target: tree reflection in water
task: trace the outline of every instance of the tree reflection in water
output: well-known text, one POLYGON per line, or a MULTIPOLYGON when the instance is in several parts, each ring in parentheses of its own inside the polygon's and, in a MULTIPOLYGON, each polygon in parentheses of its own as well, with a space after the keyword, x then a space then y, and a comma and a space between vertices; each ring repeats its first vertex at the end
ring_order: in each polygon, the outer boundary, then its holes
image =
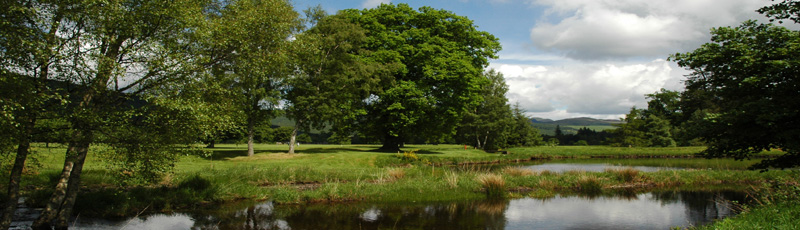
POLYGON ((269 202, 248 206, 223 206, 210 210, 203 210, 193 213, 166 216, 162 214, 157 218, 134 218, 116 224, 108 221, 79 223, 73 228, 118 229, 134 223, 139 226, 162 226, 154 229, 169 229, 174 226, 178 229, 186 229, 186 220, 193 220, 192 229, 240 229, 244 230, 259 229, 538 229, 667 229, 672 227, 697 225, 736 214, 730 207, 730 199, 743 203, 745 196, 739 193, 679 192, 656 192, 644 194, 617 196, 589 196, 556 197, 545 200, 527 199, 420 204, 416 203, 371 203, 292 205, 275 205, 269 202), (169 223, 171 218, 183 224, 169 223))

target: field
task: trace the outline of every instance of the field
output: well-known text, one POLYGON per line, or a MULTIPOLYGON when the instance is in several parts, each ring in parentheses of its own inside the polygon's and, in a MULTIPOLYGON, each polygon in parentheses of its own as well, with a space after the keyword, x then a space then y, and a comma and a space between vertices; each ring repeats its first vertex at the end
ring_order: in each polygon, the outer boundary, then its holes
MULTIPOLYGON (((237 200, 267 200, 288 204, 365 201, 394 202, 474 200, 503 197, 550 197, 559 194, 580 194, 590 196, 663 190, 740 190, 758 187, 770 181, 790 181, 797 177, 797 171, 772 170, 764 173, 743 169, 758 160, 738 161, 727 159, 708 160, 695 156, 703 147, 657 148, 619 148, 596 146, 571 146, 515 148, 507 149, 508 154, 489 153, 456 145, 407 145, 403 153, 385 153, 376 151, 377 145, 301 145, 295 154, 286 154, 287 145, 256 144, 256 154, 252 157, 246 157, 246 146, 229 144, 206 150, 206 155, 184 155, 157 185, 123 184, 97 153, 104 147, 94 147, 88 159, 83 178, 85 187, 78 199, 77 211, 83 215, 108 217, 127 216, 143 212, 160 212, 195 208, 216 203, 237 200), (689 168, 677 171, 642 172, 632 169, 612 170, 601 172, 574 171, 563 173, 525 170, 510 166, 484 167, 488 163, 509 165, 533 160, 559 159, 569 161, 618 161, 620 165, 630 164, 663 166, 689 168)), ((51 192, 53 180, 62 166, 64 148, 47 148, 40 145, 35 148, 35 157, 24 178, 23 186, 30 205, 40 206, 51 192)), ((762 157, 781 153, 767 152, 762 157)))

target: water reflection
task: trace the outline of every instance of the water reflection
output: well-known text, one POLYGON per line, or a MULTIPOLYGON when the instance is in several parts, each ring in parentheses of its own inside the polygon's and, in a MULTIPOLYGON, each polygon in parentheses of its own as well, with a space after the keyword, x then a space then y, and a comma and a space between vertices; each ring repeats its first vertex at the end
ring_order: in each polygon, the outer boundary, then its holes
POLYGON ((571 171, 601 172, 608 170, 616 170, 628 168, 632 168, 644 172, 653 172, 663 170, 676 170, 680 168, 668 167, 640 166, 624 166, 608 164, 581 164, 559 163, 546 163, 544 164, 535 165, 519 166, 522 168, 537 171, 549 171, 559 173, 571 171))
POLYGON ((77 221, 74 229, 301 229, 575 229, 667 229, 671 227, 697 225, 735 214, 730 207, 730 200, 742 202, 744 195, 734 193, 671 192, 639 194, 625 197, 557 197, 544 200, 536 199, 522 199, 499 201, 465 202, 425 204, 348 204, 326 205, 274 205, 268 202, 229 212, 225 211, 168 215, 160 214, 118 222, 100 221, 77 221))

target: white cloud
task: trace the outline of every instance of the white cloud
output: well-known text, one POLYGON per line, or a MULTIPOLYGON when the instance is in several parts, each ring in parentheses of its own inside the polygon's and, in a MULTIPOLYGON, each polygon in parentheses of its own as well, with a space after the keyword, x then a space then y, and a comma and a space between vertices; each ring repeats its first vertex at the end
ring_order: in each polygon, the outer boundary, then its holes
POLYGON ((391 3, 391 0, 365 0, 361 5, 362 8, 373 8, 381 5, 382 4, 387 4, 391 3))
POLYGON ((645 94, 656 92, 661 88, 676 90, 680 88, 680 82, 686 72, 663 59, 658 59, 648 62, 610 63, 612 62, 590 64, 578 62, 574 62, 559 66, 539 66, 504 64, 493 64, 489 66, 504 74, 509 88, 508 97, 511 103, 518 103, 522 109, 535 116, 554 119, 583 116, 607 119, 617 118, 628 112, 631 107, 636 106, 641 108, 646 106, 645 94))
POLYGON ((542 18, 530 31, 531 38, 534 44, 541 49, 559 51, 571 58, 581 60, 593 60, 624 59, 634 57, 656 57, 663 58, 666 54, 688 51, 707 41, 709 28, 721 26, 735 26, 748 19, 765 19, 754 11, 770 1, 736 0, 653 0, 649 1, 633 0, 535 0, 533 4, 548 7, 547 16, 542 18), (556 16, 560 21, 551 22, 545 18, 556 16))

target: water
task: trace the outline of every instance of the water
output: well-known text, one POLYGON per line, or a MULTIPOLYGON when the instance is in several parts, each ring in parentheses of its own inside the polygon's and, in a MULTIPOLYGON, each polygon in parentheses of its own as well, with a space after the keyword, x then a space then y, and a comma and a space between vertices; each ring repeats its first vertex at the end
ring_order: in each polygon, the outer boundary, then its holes
POLYGON ((559 196, 548 199, 522 199, 473 202, 381 204, 357 203, 349 204, 289 205, 274 205, 269 202, 238 208, 223 207, 192 213, 158 214, 117 221, 76 219, 72 229, 228 229, 509 229, 665 229, 705 224, 713 220, 734 215, 735 211, 731 209, 731 200, 742 202, 744 195, 735 193, 680 192, 659 192, 623 196, 590 198, 577 196, 563 197, 559 196))
POLYGON ((521 166, 519 167, 526 169, 537 171, 549 171, 553 172, 560 173, 571 171, 599 172, 603 172, 606 170, 616 170, 628 168, 632 168, 644 172, 652 172, 664 170, 678 170, 681 168, 671 167, 645 166, 628 166, 616 165, 608 163, 591 163, 587 164, 583 163, 545 163, 545 164, 521 166))

